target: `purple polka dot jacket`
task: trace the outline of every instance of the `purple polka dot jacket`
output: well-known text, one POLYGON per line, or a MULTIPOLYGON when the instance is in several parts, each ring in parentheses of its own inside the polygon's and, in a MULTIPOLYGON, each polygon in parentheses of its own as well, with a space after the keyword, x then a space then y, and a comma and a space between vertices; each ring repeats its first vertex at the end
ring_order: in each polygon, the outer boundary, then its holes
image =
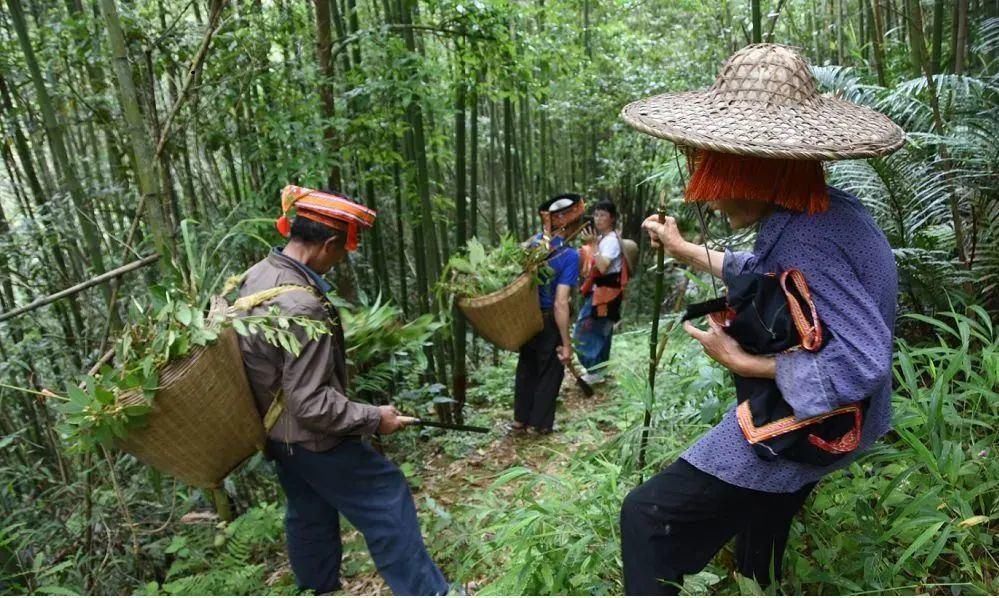
MULTIPOLYGON (((829 186, 830 205, 828 211, 813 215, 778 210, 761 221, 753 252, 726 250, 722 277, 727 281, 738 274, 779 272, 792 267, 802 271, 811 290, 819 316, 832 336, 827 345, 819 352, 796 351, 777 355, 776 383, 798 418, 809 418, 870 396, 871 400, 864 424, 861 443, 853 458, 886 433, 890 426, 893 334, 898 286, 896 264, 886 237, 856 197, 829 186)), ((719 423, 683 454, 682 458, 700 470, 739 487, 774 493, 790 493, 852 462, 851 456, 825 467, 779 459, 767 462, 756 456, 741 431, 732 407, 719 423)))

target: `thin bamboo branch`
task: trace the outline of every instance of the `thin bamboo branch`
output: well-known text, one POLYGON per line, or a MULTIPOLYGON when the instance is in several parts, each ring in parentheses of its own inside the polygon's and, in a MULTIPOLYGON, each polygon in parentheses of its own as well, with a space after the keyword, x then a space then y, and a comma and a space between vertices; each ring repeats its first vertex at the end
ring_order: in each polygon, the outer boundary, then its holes
POLYGON ((159 254, 153 254, 140 259, 90 279, 74 286, 39 299, 27 305, 9 311, 0 315, 0 323, 51 303, 55 301, 78 293, 92 287, 140 268, 150 265, 159 259, 159 254))
POLYGON ((218 0, 211 15, 200 47, 192 62, 180 91, 163 125, 161 133, 155 152, 157 160, 161 154, 170 135, 172 123, 189 93, 191 87, 207 55, 211 40, 221 27, 219 21, 222 10, 229 0, 218 0))
POLYGON ((770 19, 767 33, 765 39, 766 43, 771 43, 774 35, 776 24, 782 12, 782 8, 787 0, 779 0, 778 4, 770 19))
POLYGON ((133 556, 138 564, 141 553, 140 547, 134 523, 130 513, 126 499, 117 478, 115 470, 115 463, 107 449, 102 445, 101 450, 109 469, 110 477, 115 494, 125 520, 125 524, 130 533, 132 542, 133 556))

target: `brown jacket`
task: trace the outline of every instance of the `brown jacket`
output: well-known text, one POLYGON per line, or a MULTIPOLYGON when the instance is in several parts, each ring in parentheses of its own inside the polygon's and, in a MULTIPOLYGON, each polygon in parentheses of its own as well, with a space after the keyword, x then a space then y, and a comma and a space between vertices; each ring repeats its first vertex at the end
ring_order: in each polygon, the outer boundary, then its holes
MULTIPOLYGON (((311 342, 303 330, 293 327, 303 348, 297 358, 284 350, 267 343, 261 334, 250 337, 240 336, 245 369, 260 413, 265 414, 279 389, 284 391, 285 410, 267 436, 279 442, 299 443, 308 450, 323 451, 333 448, 346 437, 374 434, 380 422, 380 411, 374 406, 350 401, 345 395, 347 382, 344 335, 336 309, 315 295, 304 290, 285 293, 254 309, 252 315, 265 315, 271 306, 277 306, 284 315, 301 316, 326 322, 332 333, 311 342)), ((318 288, 305 266, 275 250, 249 270, 240 290, 240 297, 282 285, 293 284, 318 288)))

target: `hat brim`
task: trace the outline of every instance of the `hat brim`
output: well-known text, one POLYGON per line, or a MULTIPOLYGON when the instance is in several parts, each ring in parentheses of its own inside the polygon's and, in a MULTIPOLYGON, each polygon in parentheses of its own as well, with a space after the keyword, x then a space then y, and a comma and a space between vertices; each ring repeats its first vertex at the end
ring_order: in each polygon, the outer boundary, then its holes
POLYGON ((624 107, 620 115, 632 127, 644 133, 686 146, 725 153, 771 158, 807 160, 835 160, 878 157, 895 151, 905 144, 905 132, 886 116, 871 109, 838 98, 817 96, 808 102, 792 106, 768 104, 751 100, 733 100, 710 90, 662 94, 634 102, 624 107))

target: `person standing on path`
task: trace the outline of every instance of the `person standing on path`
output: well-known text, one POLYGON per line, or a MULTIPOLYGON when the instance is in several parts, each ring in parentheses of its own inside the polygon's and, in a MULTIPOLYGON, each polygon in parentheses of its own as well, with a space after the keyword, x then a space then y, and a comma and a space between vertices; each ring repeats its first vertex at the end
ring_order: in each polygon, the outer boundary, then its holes
POLYGON ((275 462, 278 478, 287 498, 285 523, 289 558, 299 586, 322 595, 340 589, 341 542, 339 518, 341 514, 362 534, 379 572, 395 595, 445 595, 450 587, 424 545, 411 492, 401 469, 371 447, 366 439, 376 432, 386 436, 404 427, 406 421, 392 405, 376 406, 351 401, 346 394, 348 387, 344 335, 338 311, 325 297, 333 288, 322 276, 357 248, 360 229, 373 227, 376 213, 339 195, 290 185, 282 191, 283 216, 278 220, 279 231, 290 239, 286 247, 278 247, 249 270, 239 291, 242 297, 288 285, 301 288, 287 292, 253 310, 254 315, 266 315, 274 307, 282 314, 325 322, 330 332, 314 339, 292 323, 302 349, 297 356, 269 343, 260 334, 239 338, 245 367, 259 412, 278 416, 268 433, 266 455, 275 462), (286 214, 295 207, 295 218, 289 222, 286 214))
POLYGON ((566 365, 570 363, 573 353, 570 335, 571 313, 570 296, 578 281, 579 271, 578 251, 564 242, 566 236, 583 215, 585 207, 582 197, 574 194, 561 194, 543 203, 539 208, 544 225, 543 232, 536 235, 527 242, 528 246, 545 245, 553 254, 546 261, 552 272, 545 276, 538 288, 539 300, 545 328, 520 348, 515 378, 513 431, 532 429, 541 435, 553 432, 557 397, 564 377, 566 365))
POLYGON ((596 233, 587 240, 580 252, 584 265, 584 281, 580 291, 584 298, 574 330, 574 339, 580 362, 588 371, 581 379, 590 384, 598 384, 604 381, 603 371, 610 357, 611 343, 615 324, 620 320, 624 291, 630 275, 620 235, 617 229, 617 208, 611 200, 602 200, 593 207, 593 221, 596 233))
MULTIPOLYGON (((753 251, 716 251, 683 239, 673 218, 650 217, 642 226, 674 258, 723 279, 731 291, 736 280, 798 270, 806 279, 818 318, 828 333, 824 346, 769 355, 750 354, 710 317, 708 331, 684 324, 708 355, 734 374, 737 386, 745 379, 772 380, 794 415, 779 422, 789 433, 841 409, 865 409, 855 428, 823 448, 831 463, 806 462, 790 452, 769 454, 756 450, 755 420, 738 417, 735 407, 676 461, 627 495, 620 513, 625 593, 630 594, 676 594, 685 575, 699 572, 734 535, 738 572, 766 586, 781 579, 782 561, 792 519, 823 476, 845 466, 890 429, 893 337, 898 282, 894 257, 885 236, 856 197, 825 184, 821 161, 887 155, 904 144, 905 133, 886 116, 844 100, 821 96, 806 61, 789 47, 756 43, 730 56, 713 86, 708 91, 661 95, 630 104, 621 114, 637 130, 675 142, 692 153, 693 173, 685 194, 688 201, 707 202, 724 213, 733 228, 759 227, 753 251)), ((826 441, 810 435, 793 437, 816 449, 826 441)))

